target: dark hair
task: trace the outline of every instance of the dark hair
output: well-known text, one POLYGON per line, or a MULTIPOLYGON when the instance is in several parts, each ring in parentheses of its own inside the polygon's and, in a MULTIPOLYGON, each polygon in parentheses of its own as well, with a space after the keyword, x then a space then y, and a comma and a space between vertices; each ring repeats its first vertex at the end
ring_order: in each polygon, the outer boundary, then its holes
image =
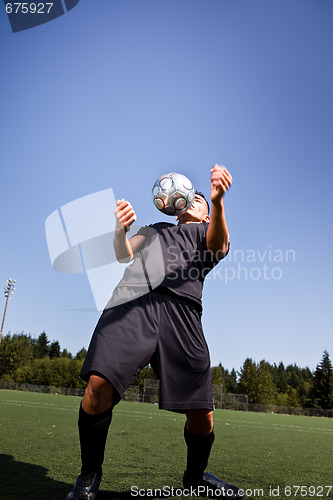
POLYGON ((198 191, 195 191, 195 195, 198 195, 204 199, 207 205, 208 211, 208 215, 210 212, 210 206, 205 196, 202 192, 198 191))

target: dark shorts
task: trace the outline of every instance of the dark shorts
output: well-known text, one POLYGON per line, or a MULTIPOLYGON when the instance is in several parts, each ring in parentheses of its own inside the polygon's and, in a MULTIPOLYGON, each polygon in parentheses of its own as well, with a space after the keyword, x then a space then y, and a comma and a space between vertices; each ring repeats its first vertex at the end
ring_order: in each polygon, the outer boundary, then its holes
POLYGON ((197 306, 181 299, 153 291, 134 300, 105 310, 101 316, 95 329, 80 376, 87 381, 92 372, 96 372, 108 379, 118 393, 114 403, 117 403, 126 389, 144 366, 150 362, 160 380, 160 408, 183 413, 190 409, 204 409, 213 410, 212 390, 209 351, 202 331, 201 312, 197 306))

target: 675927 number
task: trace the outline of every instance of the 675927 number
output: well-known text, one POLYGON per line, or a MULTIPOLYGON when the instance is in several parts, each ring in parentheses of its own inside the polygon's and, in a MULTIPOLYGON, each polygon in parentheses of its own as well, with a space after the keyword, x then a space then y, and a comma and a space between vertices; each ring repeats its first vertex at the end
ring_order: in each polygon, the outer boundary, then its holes
POLYGON ((7 14, 15 13, 14 14, 20 13, 25 14, 29 13, 34 14, 49 14, 53 5, 53 2, 47 3, 39 3, 15 2, 13 3, 6 3, 6 10, 7 14))

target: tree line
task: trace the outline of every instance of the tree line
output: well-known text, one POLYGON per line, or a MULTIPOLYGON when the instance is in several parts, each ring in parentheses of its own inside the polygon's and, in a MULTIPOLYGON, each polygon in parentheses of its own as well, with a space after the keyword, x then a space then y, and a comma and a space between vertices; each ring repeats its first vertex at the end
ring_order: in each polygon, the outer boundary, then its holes
POLYGON ((212 379, 214 384, 222 385, 225 393, 247 394, 249 403, 258 404, 273 404, 281 406, 286 406, 312 408, 333 409, 333 367, 328 353, 325 349, 321 360, 313 372, 308 368, 301 368, 295 364, 285 366, 282 362, 273 365, 264 360, 257 363, 250 358, 245 360, 239 372, 225 370, 221 364, 212 368, 212 379))
POLYGON ((22 383, 60 387, 84 388, 86 384, 79 376, 80 371, 87 351, 83 348, 74 356, 65 349, 62 350, 58 341, 50 342, 45 332, 42 332, 37 339, 29 335, 23 333, 11 335, 9 334, 3 337, 0 346, 0 380, 22 383))
MULTIPOLYGON (((271 364, 264 360, 257 363, 250 358, 246 359, 238 373, 233 368, 230 372, 220 364, 211 368, 213 384, 221 385, 224 393, 247 394, 249 403, 260 404, 273 404, 284 406, 333 409, 333 367, 328 353, 325 349, 321 360, 313 372, 308 368, 301 368, 295 364, 286 366, 281 361, 278 365, 271 364)), ((65 349, 61 349, 59 342, 48 340, 47 333, 43 332, 36 338, 23 333, 4 336, 0 345, 0 379, 6 381, 60 387, 84 388, 86 384, 79 376, 87 351, 84 347, 74 356, 65 349)), ((144 380, 157 378, 150 366, 146 366, 132 383, 143 389, 144 380)))

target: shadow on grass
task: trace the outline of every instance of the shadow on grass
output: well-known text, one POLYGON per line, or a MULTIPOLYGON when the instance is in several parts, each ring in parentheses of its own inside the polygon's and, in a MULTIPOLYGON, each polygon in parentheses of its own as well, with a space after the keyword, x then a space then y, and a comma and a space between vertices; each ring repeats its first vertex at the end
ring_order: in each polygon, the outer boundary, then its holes
POLYGON ((56 481, 47 477, 48 469, 37 465, 16 461, 9 455, 0 454, 0 474, 1 498, 6 498, 6 500, 51 500, 61 500, 65 498, 72 485, 64 482, 56 481))
MULTIPOLYGON (((9 455, 0 454, 0 497, 9 500, 65 500, 68 493, 73 486, 73 483, 67 483, 55 480, 48 477, 48 469, 38 465, 15 461, 13 457, 9 455)), ((97 500, 133 500, 133 493, 131 496, 131 491, 118 492, 112 491, 100 490, 97 495, 97 500)), ((147 498, 140 495, 140 500, 147 498)))

